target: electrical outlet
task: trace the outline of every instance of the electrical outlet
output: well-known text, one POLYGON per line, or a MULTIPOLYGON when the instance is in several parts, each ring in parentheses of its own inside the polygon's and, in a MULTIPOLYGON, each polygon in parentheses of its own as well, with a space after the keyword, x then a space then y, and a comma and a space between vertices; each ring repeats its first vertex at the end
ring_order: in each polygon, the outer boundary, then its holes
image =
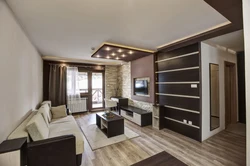
POLYGON ((188 124, 191 125, 192 125, 192 121, 188 121, 188 124))
POLYGON ((197 84, 191 84, 191 88, 197 88, 197 84))
POLYGON ((187 120, 185 119, 182 120, 184 121, 182 122, 187 123, 187 120))

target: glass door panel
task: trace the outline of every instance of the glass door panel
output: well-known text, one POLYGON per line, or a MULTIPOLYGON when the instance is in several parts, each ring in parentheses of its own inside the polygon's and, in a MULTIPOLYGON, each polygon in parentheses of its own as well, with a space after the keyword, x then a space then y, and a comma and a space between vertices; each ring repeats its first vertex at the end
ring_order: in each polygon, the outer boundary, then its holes
POLYGON ((78 75, 79 87, 80 93, 88 93, 88 73, 86 72, 79 72, 78 75))
POLYGON ((92 108, 102 108, 103 106, 103 73, 99 73, 93 72, 92 75, 92 108))

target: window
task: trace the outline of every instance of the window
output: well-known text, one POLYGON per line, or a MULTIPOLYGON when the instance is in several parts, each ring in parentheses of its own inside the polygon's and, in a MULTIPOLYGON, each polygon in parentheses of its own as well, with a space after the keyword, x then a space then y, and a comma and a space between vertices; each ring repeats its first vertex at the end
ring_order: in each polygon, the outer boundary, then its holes
POLYGON ((78 79, 79 85, 80 93, 88 93, 88 73, 86 72, 79 72, 78 75, 78 79))

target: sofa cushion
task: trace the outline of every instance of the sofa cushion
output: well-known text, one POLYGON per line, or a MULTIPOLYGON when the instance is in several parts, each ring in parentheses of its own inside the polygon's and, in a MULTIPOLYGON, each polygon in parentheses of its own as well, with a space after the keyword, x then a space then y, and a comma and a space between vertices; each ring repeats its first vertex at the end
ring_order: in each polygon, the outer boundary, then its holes
POLYGON ((39 141, 37 140, 47 139, 49 135, 49 129, 41 113, 37 113, 36 115, 32 117, 32 118, 28 123, 26 126, 26 128, 33 141, 39 141))
POLYGON ((44 104, 46 105, 42 105, 38 110, 38 112, 42 114, 45 121, 47 125, 48 127, 49 125, 49 124, 51 121, 52 117, 50 109, 48 105, 49 104, 44 104))
POLYGON ((74 116, 69 116, 66 118, 61 118, 65 120, 60 121, 56 121, 56 120, 51 122, 49 129, 49 138, 56 137, 64 135, 74 135, 76 138, 76 154, 82 154, 84 150, 84 142, 83 135, 81 131, 73 117, 74 116))
POLYGON ((49 108, 51 108, 51 101, 43 101, 41 104, 41 106, 47 104, 48 104, 49 108))
POLYGON ((67 116, 65 117, 56 119, 52 119, 51 123, 50 124, 62 123, 75 121, 74 117, 72 116, 67 116))
POLYGON ((38 111, 31 111, 31 112, 21 123, 8 137, 8 140, 15 139, 19 138, 26 137, 28 142, 30 142, 31 141, 28 133, 26 129, 26 126, 33 116, 37 114, 38 111))
POLYGON ((63 118, 67 116, 67 112, 66 105, 60 105, 62 106, 52 107, 51 108, 52 118, 54 119, 63 118))
POLYGON ((48 123, 46 122, 50 123, 52 118, 52 116, 49 105, 47 104, 45 104, 41 106, 38 110, 38 112, 40 112, 44 117, 45 122, 48 123))

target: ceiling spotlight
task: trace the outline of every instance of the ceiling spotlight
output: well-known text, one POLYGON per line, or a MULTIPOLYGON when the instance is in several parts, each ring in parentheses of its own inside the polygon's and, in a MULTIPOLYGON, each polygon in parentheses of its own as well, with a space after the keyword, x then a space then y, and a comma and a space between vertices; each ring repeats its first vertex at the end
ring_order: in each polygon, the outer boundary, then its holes
POLYGON ((110 57, 108 56, 105 58, 110 59, 110 57))
POLYGON ((120 49, 117 51, 120 53, 123 51, 120 49))
POLYGON ((115 58, 118 60, 119 60, 119 57, 115 58))
POLYGON ((133 51, 129 51, 129 54, 133 54, 133 51))
POLYGON ((95 57, 99 58, 101 56, 99 54, 95 57))
POLYGON ((110 55, 114 56, 117 54, 113 53, 110 55))
POLYGON ((122 53, 122 57, 125 57, 127 55, 123 54, 122 53))
POLYGON ((105 49, 108 51, 110 51, 110 48, 108 47, 105 49))

